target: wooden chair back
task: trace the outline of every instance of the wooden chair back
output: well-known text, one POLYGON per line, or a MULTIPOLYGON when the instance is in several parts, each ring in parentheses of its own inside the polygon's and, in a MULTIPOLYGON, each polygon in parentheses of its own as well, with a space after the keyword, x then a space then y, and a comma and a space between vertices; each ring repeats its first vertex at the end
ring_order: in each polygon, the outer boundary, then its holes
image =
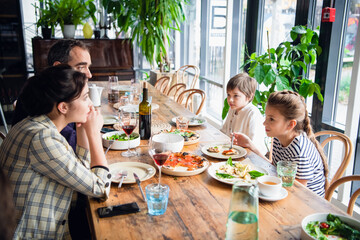
POLYGON ((6 135, 2 132, 0 130, 0 137, 3 141, 5 139, 6 135))
POLYGON ((186 90, 186 84, 184 83, 177 83, 170 87, 166 95, 174 99, 175 101, 179 95, 180 94, 185 90, 186 90))
POLYGON ((334 131, 330 131, 325 130, 327 131, 321 131, 314 134, 316 138, 317 137, 326 135, 330 135, 320 143, 323 148, 330 142, 336 140, 342 142, 344 146, 344 156, 340 165, 331 180, 329 186, 335 182, 337 180, 342 177, 351 159, 353 152, 353 145, 349 137, 342 133, 334 131))
POLYGON ((189 109, 192 112, 197 115, 200 113, 204 105, 206 98, 206 94, 203 90, 199 89, 190 89, 183 91, 178 97, 176 101, 178 103, 184 105, 184 107, 189 109), (201 98, 199 106, 197 110, 194 109, 194 96, 197 94, 199 94, 201 98))
MULTIPOLYGON (((329 201, 330 201, 334 192, 338 186, 344 183, 351 181, 360 181, 360 175, 352 175, 350 176, 346 176, 338 179, 332 183, 326 191, 325 194, 325 199, 329 201)), ((353 211, 354 205, 356 201, 356 200, 360 194, 360 188, 353 193, 349 201, 347 212, 351 217, 353 213, 353 211)))
POLYGON ((168 76, 164 76, 160 78, 159 78, 156 82, 154 86, 154 87, 162 93, 165 94, 167 93, 170 80, 170 77, 168 76))
POLYGON ((197 82, 199 78, 200 71, 198 67, 194 65, 183 65, 185 66, 181 66, 176 72, 176 83, 186 83, 186 81, 184 78, 184 76, 187 70, 189 69, 193 69, 194 73, 194 75, 191 79, 190 74, 188 74, 188 84, 186 84, 190 86, 190 89, 194 89, 196 86, 197 82))

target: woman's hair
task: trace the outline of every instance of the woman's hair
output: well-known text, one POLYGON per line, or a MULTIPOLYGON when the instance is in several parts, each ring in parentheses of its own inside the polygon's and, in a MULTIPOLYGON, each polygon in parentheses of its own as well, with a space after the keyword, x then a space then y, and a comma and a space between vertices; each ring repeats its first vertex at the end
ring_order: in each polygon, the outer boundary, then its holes
POLYGON ((272 106, 277 108, 284 117, 288 120, 296 120, 297 123, 294 130, 298 132, 305 131, 309 139, 313 142, 317 149, 322 159, 324 167, 324 172, 326 180, 325 189, 327 189, 328 183, 328 177, 329 171, 326 156, 320 144, 316 139, 313 132, 307 110, 306 105, 304 98, 297 93, 292 91, 285 90, 283 91, 275 92, 271 93, 268 99, 267 105, 272 106))
POLYGON ((16 224, 15 215, 15 209, 13 199, 13 195, 10 183, 4 173, 2 169, 0 167, 0 191, 1 195, 0 202, 0 239, 12 239, 13 235, 15 231, 16 224))
POLYGON ((30 116, 36 116, 50 113, 54 107, 61 102, 70 102, 79 97, 87 81, 86 75, 74 70, 68 64, 60 64, 46 69, 38 75, 29 78, 21 93, 22 97, 21 99, 25 112, 30 116))
POLYGON ((251 77, 246 73, 239 73, 231 78, 227 84, 227 91, 236 89, 236 88, 243 93, 246 97, 250 99, 250 103, 253 100, 255 93, 257 85, 257 83, 255 79, 251 77))

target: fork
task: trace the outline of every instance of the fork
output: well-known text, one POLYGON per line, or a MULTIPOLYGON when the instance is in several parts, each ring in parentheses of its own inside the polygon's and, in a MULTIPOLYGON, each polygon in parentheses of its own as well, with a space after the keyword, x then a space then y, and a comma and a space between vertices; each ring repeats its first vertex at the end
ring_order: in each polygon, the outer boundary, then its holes
POLYGON ((106 150, 104 154, 105 156, 109 150, 115 141, 116 140, 109 140, 109 145, 106 150))
POLYGON ((124 178, 126 178, 128 174, 129 173, 125 170, 123 170, 119 175, 119 177, 121 177, 118 187, 119 188, 121 188, 124 178))
POLYGON ((234 132, 232 131, 232 127, 230 127, 230 131, 232 135, 231 140, 231 142, 229 150, 231 150, 233 147, 234 136, 234 132))

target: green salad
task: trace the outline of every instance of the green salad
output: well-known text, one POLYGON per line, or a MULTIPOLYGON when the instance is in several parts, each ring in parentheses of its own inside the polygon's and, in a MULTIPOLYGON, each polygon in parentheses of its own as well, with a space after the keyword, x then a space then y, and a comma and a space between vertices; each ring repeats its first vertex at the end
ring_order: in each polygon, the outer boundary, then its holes
POLYGON ((218 170, 216 170, 216 176, 220 178, 227 179, 237 178, 241 178, 245 180, 256 179, 256 178, 264 175, 265 174, 255 170, 252 170, 250 165, 248 164, 244 164, 237 162, 234 164, 231 157, 229 157, 225 165, 220 166, 218 170))
MULTIPOLYGON (((107 139, 105 140, 110 140, 123 141, 127 141, 128 139, 126 134, 125 133, 119 134, 118 133, 113 135, 105 138, 107 139)), ((137 133, 133 133, 131 134, 130 135, 130 140, 133 140, 139 137, 139 134, 137 133)))
POLYGON ((328 213, 327 217, 327 221, 325 222, 313 221, 309 222, 306 226, 306 229, 307 233, 319 240, 328 240, 327 235, 341 236, 343 240, 344 239, 351 240, 360 239, 360 231, 357 230, 342 222, 339 217, 328 213))

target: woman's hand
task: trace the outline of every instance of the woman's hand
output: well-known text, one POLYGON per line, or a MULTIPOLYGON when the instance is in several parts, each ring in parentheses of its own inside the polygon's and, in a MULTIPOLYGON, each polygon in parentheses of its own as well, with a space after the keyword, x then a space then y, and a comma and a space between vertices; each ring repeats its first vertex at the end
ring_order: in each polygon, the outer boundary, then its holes
POLYGON ((100 131, 103 125, 104 121, 102 116, 99 110, 92 106, 90 107, 90 111, 88 115, 87 120, 86 122, 81 124, 81 125, 85 130, 87 134, 100 133, 100 131))

